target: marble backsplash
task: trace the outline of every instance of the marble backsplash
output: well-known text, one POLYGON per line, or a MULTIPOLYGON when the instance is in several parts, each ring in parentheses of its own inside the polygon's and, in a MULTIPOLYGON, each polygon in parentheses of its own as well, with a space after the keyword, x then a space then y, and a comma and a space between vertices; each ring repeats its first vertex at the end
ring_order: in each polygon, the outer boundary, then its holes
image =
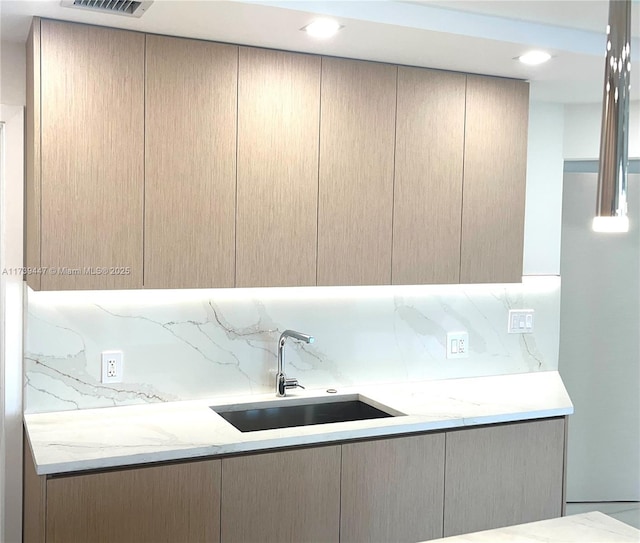
POLYGON ((522 284, 391 287, 344 287, 159 291, 34 292, 28 289, 25 352, 25 408, 28 413, 268 392, 274 388, 277 338, 287 327, 316 337, 314 344, 287 343, 287 373, 308 388, 335 388, 350 385, 492 375, 555 370, 558 365, 560 278, 556 276, 527 276, 522 284), (101 384, 100 352, 117 349, 124 352, 124 378, 121 384, 101 384), (532 334, 507 334, 508 309, 535 309, 535 328, 532 334), (445 353, 446 332, 465 330, 469 333, 469 358, 447 360, 445 353))

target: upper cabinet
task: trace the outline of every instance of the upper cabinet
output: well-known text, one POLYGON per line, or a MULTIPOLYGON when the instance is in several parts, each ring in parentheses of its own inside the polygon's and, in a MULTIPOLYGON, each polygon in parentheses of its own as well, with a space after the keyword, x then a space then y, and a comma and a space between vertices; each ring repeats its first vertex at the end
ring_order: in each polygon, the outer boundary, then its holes
POLYGON ((318 145, 320 102, 320 57, 277 51, 241 47, 239 60, 238 121, 237 234, 236 286, 307 286, 316 284, 317 213, 318 189, 318 145))
POLYGON ((417 68, 400 67, 398 73, 398 86, 393 219, 393 257, 392 284, 459 283, 459 278, 465 114, 465 75, 417 68))
POLYGON ((520 282, 522 278, 526 167, 527 159, 528 83, 521 81, 471 75, 467 77, 462 232, 460 283, 473 283, 520 282))
POLYGON ((28 276, 31 287, 46 289, 97 289, 142 287, 143 200, 144 192, 144 34, 106 28, 35 19, 29 46, 28 94, 30 99, 28 125, 27 210, 27 266, 42 271, 28 276))
POLYGON ((144 286, 152 288, 234 287, 235 251, 236 132, 238 47, 188 39, 146 35, 145 166, 144 286))
POLYGON ((391 274, 394 140, 397 66, 333 58, 322 58, 322 96, 320 131, 320 164, 318 218, 318 285, 373 285, 390 284, 391 274))
POLYGON ((26 259, 28 285, 37 290, 78 289, 256 287, 283 286, 424 284, 520 282, 522 274, 528 106, 528 83, 513 80, 168 37, 36 18, 27 44, 26 259))

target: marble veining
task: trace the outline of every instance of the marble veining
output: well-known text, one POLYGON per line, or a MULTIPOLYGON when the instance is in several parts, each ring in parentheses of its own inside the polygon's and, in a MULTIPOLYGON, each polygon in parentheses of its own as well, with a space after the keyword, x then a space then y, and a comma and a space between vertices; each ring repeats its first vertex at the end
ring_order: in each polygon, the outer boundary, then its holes
POLYGON ((309 389, 557 370, 560 277, 525 277, 521 285, 451 285, 445 286, 154 291, 82 292, 28 292, 25 361, 25 409, 30 413, 197 399, 221 395, 263 394, 272 390, 275 376, 277 338, 287 327, 316 336, 316 342, 310 346, 292 342, 287 347, 287 371, 309 389), (107 350, 123 350, 125 367, 123 383, 105 384, 100 383, 100 352, 107 350), (508 309, 535 308, 535 333, 523 335, 506 334, 508 309), (446 360, 445 351, 446 332, 468 330, 471 350, 468 359, 446 360))
POLYGON ((594 512, 581 514, 479 532, 434 540, 430 543, 440 542, 445 543, 617 543, 636 542, 640 541, 640 530, 610 517, 600 512, 594 512))
POLYGON ((558 373, 552 371, 498 376, 350 387, 341 387, 335 395, 322 390, 297 390, 286 398, 276 398, 274 394, 215 397, 209 399, 124 406, 101 409, 85 409, 25 415, 25 425, 38 474, 49 474, 153 462, 256 451, 280 447, 315 444, 359 438, 380 437, 406 433, 567 415, 573 413, 573 407, 558 373), (358 398, 395 416, 387 418, 248 432, 240 432, 209 407, 231 410, 240 406, 253 408, 304 402, 316 402, 358 398))

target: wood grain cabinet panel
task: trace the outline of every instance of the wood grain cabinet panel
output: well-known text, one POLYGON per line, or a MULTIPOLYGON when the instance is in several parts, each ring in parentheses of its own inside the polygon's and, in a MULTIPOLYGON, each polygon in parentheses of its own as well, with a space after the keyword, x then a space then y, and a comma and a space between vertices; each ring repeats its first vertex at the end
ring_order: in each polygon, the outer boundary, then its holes
POLYGON ((195 288, 200 287, 520 282, 522 274, 528 105, 528 84, 522 81, 260 49, 34 18, 27 45, 25 265, 56 271, 26 277, 33 289, 195 288))
POLYGON ((397 66, 333 58, 322 58, 322 68, 320 142, 320 166, 318 216, 318 258, 317 285, 378 285, 391 283, 394 135, 395 126, 397 66))
POLYGON ((563 512, 566 452, 566 417, 372 440, 250 454, 237 457, 59 476, 37 476, 26 439, 24 462, 24 541, 31 543, 84 542, 152 543, 197 542, 250 543, 357 542, 413 542, 557 517, 563 512))
POLYGON ((320 97, 320 58, 308 55, 241 47, 239 61, 237 220, 237 287, 316 285, 318 165, 318 152, 320 97))
MULTIPOLYGON (((33 19, 26 45, 26 83, 25 148, 25 218, 24 222, 25 248, 25 266, 32 268, 40 267, 40 229, 41 189, 40 106, 40 48, 41 20, 37 17, 33 19)), ((26 278, 28 286, 35 290, 41 290, 41 274, 28 274, 26 278)))
POLYGON ((236 117, 238 47, 196 40, 146 35, 145 194, 144 285, 150 288, 182 288, 233 287, 235 279, 236 117))
POLYGON ((443 433, 437 434, 379 440, 342 445, 341 543, 385 542, 408 543, 442 537, 443 531, 443 514, 445 437, 443 433))
POLYGON ((45 543, 46 539, 46 478, 43 476, 38 476, 36 472, 30 447, 26 434, 25 433, 23 440, 23 543, 45 543))
POLYGON ((47 543, 175 543, 179 542, 206 543, 219 541, 220 487, 220 460, 205 461, 73 476, 52 478, 47 480, 47 543))
POLYGON ((339 538, 340 510, 340 446, 329 446, 252 455, 222 460, 222 490, 221 541, 225 543, 324 543, 337 542, 339 538))
POLYGON ((466 75, 418 68, 399 67, 398 82, 393 227, 392 284, 438 284, 459 282, 465 109, 466 75))
MULTIPOLYGON (((42 276, 41 289, 90 289, 133 288, 142 286, 143 203, 144 177, 144 34, 120 30, 48 20, 41 20, 40 66, 34 66, 35 71, 40 70, 41 179, 40 265, 61 270, 55 275, 48 273, 42 276), (92 273, 99 267, 108 268, 106 273, 92 273)), ((28 201, 27 205, 39 205, 28 201)))
POLYGON ((527 82, 489 77, 468 75, 467 80, 462 231, 460 283, 520 282, 522 278, 527 140, 528 104, 529 86, 527 82))
POLYGON ((565 419, 560 418, 446 432, 444 537, 547 519, 561 516, 563 502, 565 419))

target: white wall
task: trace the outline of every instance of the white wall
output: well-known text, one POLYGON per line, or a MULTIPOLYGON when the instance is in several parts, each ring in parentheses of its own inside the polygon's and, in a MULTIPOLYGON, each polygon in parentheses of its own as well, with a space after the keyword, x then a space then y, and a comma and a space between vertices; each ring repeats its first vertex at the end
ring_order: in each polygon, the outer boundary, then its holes
MULTIPOLYGON (((561 313, 559 370, 575 406, 575 412, 569 424, 567 494, 571 501, 640 500, 640 477, 638 459, 640 455, 640 403, 638 397, 638 383, 640 379, 640 345, 637 340, 640 327, 640 240, 637 227, 640 221, 639 176, 629 175, 629 211, 631 231, 623 235, 595 234, 590 227, 596 200, 596 174, 565 174, 561 270, 563 281, 561 313)), ((566 106, 564 143, 566 158, 574 160, 598 160, 599 149, 601 104, 566 106)), ((634 102, 631 108, 629 157, 640 157, 640 102, 634 102)))
POLYGON ((22 396, 23 374, 22 366, 23 306, 23 284, 21 275, 3 273, 7 269, 22 267, 22 232, 23 228, 22 213, 23 171, 23 107, 9 106, 0 105, 0 120, 2 135, 0 142, 0 214, 2 220, 0 227, 0 432, 0 541, 9 543, 21 541, 22 457, 22 396))
POLYGON ((529 113, 529 124, 524 252, 524 275, 560 275, 560 247, 563 159, 564 107, 558 104, 531 102, 529 113))
MULTIPOLYGON (((590 104, 568 105, 565 108, 564 155, 565 160, 597 160, 599 156, 600 132, 601 126, 602 104, 590 104)), ((629 141, 629 158, 640 158, 640 102, 636 101, 630 104, 629 141)))
MULTIPOLYGON (((0 542, 5 543, 21 541, 22 513, 22 479, 22 327, 23 316, 22 299, 22 282, 11 276, 7 282, 3 281, 1 294, 4 304, 5 320, 0 326, 4 335, 1 342, 2 358, 0 362, 0 373, 4 379, 3 387, 4 394, 0 416, 2 431, 0 438, 0 542)), ((0 211, 7 229, 1 239, 3 258, 7 257, 7 261, 1 263, 0 268, 22 266, 22 219, 16 215, 22 212, 23 158, 23 109, 8 106, 24 106, 26 102, 26 53, 24 45, 0 40, 0 102, 2 110, 2 121, 6 121, 5 128, 5 178, 7 182, 5 194, 5 205, 0 211)))
POLYGON ((626 234, 597 234, 590 228, 596 195, 597 174, 568 174, 564 179, 561 322, 559 370, 575 407, 569 426, 567 497, 568 501, 615 501, 640 500, 640 399, 638 393, 640 378, 640 345, 638 339, 640 325, 640 175, 629 175, 629 199, 630 231, 626 234))
POLYGON ((9 105, 19 105, 24 106, 26 102, 26 52, 25 45, 11 42, 0 41, 0 104, 9 105))

